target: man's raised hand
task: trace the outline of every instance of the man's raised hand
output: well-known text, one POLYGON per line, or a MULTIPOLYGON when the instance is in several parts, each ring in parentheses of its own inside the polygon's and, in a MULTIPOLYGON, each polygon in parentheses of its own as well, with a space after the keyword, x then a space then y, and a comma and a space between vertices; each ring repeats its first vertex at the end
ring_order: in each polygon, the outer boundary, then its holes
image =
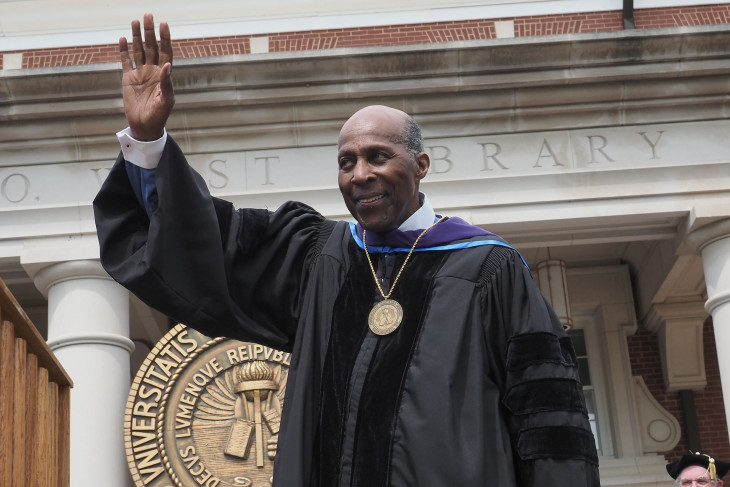
POLYGON ((156 140, 162 136, 165 125, 174 105, 174 94, 171 80, 172 50, 169 26, 164 22, 160 23, 160 39, 159 46, 155 36, 153 15, 148 13, 144 17, 144 42, 142 36, 140 23, 137 19, 132 22, 132 53, 129 52, 127 39, 123 36, 119 40, 120 57, 123 71, 122 84, 125 113, 133 138, 142 141, 156 140))

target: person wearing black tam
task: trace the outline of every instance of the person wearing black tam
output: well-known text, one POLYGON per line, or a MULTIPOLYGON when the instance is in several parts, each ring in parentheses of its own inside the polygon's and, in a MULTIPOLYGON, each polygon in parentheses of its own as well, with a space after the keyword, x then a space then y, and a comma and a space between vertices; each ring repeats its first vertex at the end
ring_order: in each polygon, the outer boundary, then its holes
POLYGON ((668 464, 666 468, 670 476, 675 479, 675 483, 680 487, 704 486, 723 487, 722 477, 730 470, 730 463, 717 460, 708 455, 690 452, 682 456, 680 459, 668 464))

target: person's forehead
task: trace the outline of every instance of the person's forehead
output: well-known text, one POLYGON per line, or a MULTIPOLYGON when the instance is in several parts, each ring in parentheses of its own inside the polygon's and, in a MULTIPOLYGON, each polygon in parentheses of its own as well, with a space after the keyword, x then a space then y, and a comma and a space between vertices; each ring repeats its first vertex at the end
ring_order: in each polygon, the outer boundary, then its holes
POLYGON ((680 477, 689 478, 695 478, 703 476, 707 471, 707 469, 701 466, 696 465, 692 465, 687 467, 681 472, 680 477))

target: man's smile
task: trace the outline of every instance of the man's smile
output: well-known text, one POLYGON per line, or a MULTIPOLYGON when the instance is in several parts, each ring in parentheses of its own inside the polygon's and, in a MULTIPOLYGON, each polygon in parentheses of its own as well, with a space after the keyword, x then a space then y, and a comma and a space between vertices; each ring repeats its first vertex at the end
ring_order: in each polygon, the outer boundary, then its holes
POLYGON ((363 204, 367 204, 372 203, 379 200, 383 198, 384 196, 383 194, 379 194, 377 195, 360 198, 357 199, 358 203, 363 204))

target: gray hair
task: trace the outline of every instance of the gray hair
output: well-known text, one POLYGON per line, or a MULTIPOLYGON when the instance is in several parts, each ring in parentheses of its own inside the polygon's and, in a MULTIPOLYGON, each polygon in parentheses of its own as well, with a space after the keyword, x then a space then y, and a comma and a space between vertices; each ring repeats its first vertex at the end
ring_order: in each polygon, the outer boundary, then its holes
POLYGON ((404 125, 401 134, 395 138, 394 142, 403 145, 411 156, 414 159, 419 153, 424 152, 424 146, 423 137, 420 128, 414 119, 409 115, 407 115, 404 121, 404 125))

